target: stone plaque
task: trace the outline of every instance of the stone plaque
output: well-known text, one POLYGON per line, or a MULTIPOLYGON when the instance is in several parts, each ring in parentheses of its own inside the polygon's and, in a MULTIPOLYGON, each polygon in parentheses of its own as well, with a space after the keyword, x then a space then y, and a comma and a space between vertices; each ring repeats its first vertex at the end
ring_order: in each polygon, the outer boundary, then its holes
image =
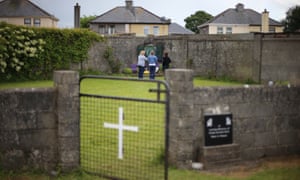
POLYGON ((232 130, 232 114, 217 114, 212 115, 204 115, 204 119, 205 119, 204 123, 205 131, 205 146, 212 146, 228 144, 232 144, 232 130))

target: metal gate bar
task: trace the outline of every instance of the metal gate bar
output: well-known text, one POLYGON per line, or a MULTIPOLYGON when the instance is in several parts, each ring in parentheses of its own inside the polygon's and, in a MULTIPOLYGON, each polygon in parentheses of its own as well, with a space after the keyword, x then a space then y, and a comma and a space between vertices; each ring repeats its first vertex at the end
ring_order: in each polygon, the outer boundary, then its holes
POLYGON ((169 96, 168 86, 162 81, 153 81, 111 77, 95 76, 83 76, 80 82, 87 79, 102 79, 114 81, 123 81, 121 82, 133 81, 138 82, 141 87, 145 83, 153 83, 153 88, 158 88, 147 90, 151 93, 158 93, 152 98, 142 98, 115 96, 81 92, 80 95, 81 110, 80 129, 80 162, 81 166, 85 171, 114 179, 168 179, 168 142, 169 96))

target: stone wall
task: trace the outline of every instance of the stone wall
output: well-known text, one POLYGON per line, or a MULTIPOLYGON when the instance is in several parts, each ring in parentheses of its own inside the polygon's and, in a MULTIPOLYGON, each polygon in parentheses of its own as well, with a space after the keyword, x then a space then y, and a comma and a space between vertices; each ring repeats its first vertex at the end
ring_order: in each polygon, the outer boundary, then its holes
POLYGON ((136 64, 137 62, 137 47, 144 44, 145 40, 144 38, 134 37, 110 37, 107 41, 98 43, 96 43, 90 48, 89 53, 88 59, 82 63, 80 69, 89 70, 93 70, 102 72, 106 72, 110 73, 111 72, 111 68, 108 62, 104 57, 104 54, 110 46, 113 50, 113 57, 115 61, 120 62, 121 66, 121 70, 125 68, 129 68, 131 64, 136 64))
MULTIPOLYGON (((300 154, 300 86, 257 86, 217 87, 193 87, 193 71, 185 69, 168 69, 165 74, 166 80, 170 87, 169 160, 171 164, 180 168, 191 168, 191 162, 203 162, 206 168, 247 160, 256 160, 263 157, 300 154), (221 114, 224 113, 233 113, 233 144, 208 147, 204 146, 204 114, 221 114)), ((0 167, 7 170, 32 169, 42 169, 50 171, 60 168, 65 172, 79 167, 80 146, 79 125, 80 116, 79 111, 79 74, 72 71, 56 71, 54 75, 54 88, 0 90, 0 167)))
POLYGON ((42 169, 48 171, 54 171, 60 168, 59 170, 67 171, 79 167, 79 77, 78 73, 70 71, 58 71, 54 73, 55 88, 38 88, 20 89, 0 90, 0 167, 9 170, 23 170, 42 169))
POLYGON ((192 83, 193 71, 176 69, 166 71, 166 78, 171 90, 170 107, 171 114, 170 121, 170 163, 181 168, 191 168, 191 162, 203 162, 205 167, 210 168, 221 164, 249 160, 256 160, 263 157, 300 154, 300 86, 274 86, 270 87, 266 86, 210 87, 193 87, 192 83), (233 144, 225 146, 214 146, 206 147, 204 144, 204 115, 209 114, 222 114, 225 113, 232 113, 233 117, 233 144))
POLYGON ((261 64, 261 73, 260 77, 262 82, 266 82, 271 80, 276 81, 289 81, 294 84, 300 84, 300 53, 299 49, 300 43, 300 37, 298 33, 298 35, 288 34, 284 34, 280 35, 261 35, 262 39, 261 64))
POLYGON ((89 58, 82 65, 82 69, 92 69, 104 72, 110 71, 106 60, 102 57, 106 47, 112 47, 114 51, 114 58, 122 63, 121 69, 128 67, 132 64, 136 63, 137 59, 137 46, 145 44, 163 44, 164 50, 168 52, 172 60, 171 68, 188 68, 194 70, 195 75, 214 77, 225 77, 237 80, 248 81, 253 81, 265 83, 271 80, 274 81, 286 82, 288 81, 293 84, 300 84, 300 51, 297 50, 300 45, 300 34, 237 34, 233 35, 189 35, 177 36, 155 37, 142 38, 132 37, 108 37, 107 42, 103 43, 96 43, 91 49, 89 53, 89 58))
POLYGON ((0 164, 5 169, 12 169, 17 170, 25 168, 23 167, 31 168, 30 165, 34 168, 52 169, 55 168, 58 161, 58 153, 57 146, 58 142, 57 137, 57 128, 56 105, 56 94, 55 89, 24 89, 2 90, 0 92, 0 164))

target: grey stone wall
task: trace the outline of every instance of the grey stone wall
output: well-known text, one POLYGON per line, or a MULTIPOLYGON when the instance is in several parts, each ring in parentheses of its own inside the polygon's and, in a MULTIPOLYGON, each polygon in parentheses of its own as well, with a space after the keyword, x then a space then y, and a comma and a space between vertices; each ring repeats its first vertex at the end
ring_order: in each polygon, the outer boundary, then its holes
POLYGON ((300 84, 300 53, 299 49, 300 45, 300 36, 284 35, 277 37, 265 35, 261 38, 263 39, 261 59, 262 59, 261 64, 261 82, 267 82, 271 80, 274 81, 289 81, 294 84, 300 84))
POLYGON ((55 88, 39 88, 0 90, 0 167, 7 170, 25 170, 40 169, 48 171, 58 170, 68 171, 77 168, 79 165, 79 91, 79 76, 77 72, 69 71, 58 71, 54 73, 55 88))
POLYGON ((55 89, 51 88, 52 89, 23 89, 1 90, 0 93, 0 164, 4 169, 15 170, 36 168, 41 169, 51 170, 55 168, 58 162, 58 149, 57 128, 56 105, 56 94, 55 89))
POLYGON ((171 101, 170 132, 170 163, 181 168, 191 168, 191 162, 204 162, 206 167, 211 167, 212 164, 217 165, 220 163, 229 163, 234 160, 256 160, 263 157, 283 155, 300 154, 300 86, 294 86, 290 87, 284 86, 275 86, 269 87, 265 86, 235 87, 197 87, 193 88, 192 83, 193 72, 188 70, 170 70, 166 71, 166 79, 170 86, 171 101), (232 113, 233 117, 233 143, 231 147, 225 146, 217 146, 208 148, 204 146, 204 130, 203 123, 205 114, 221 114, 224 113, 232 113), (225 154, 230 155, 235 159, 229 159, 225 154), (213 151, 213 156, 209 153, 213 151))
POLYGON ((93 44, 89 51, 88 59, 81 64, 80 63, 80 67, 74 68, 76 69, 93 70, 102 72, 106 72, 110 73, 111 72, 111 68, 108 63, 104 56, 105 51, 110 47, 113 49, 113 57, 115 61, 120 62, 121 68, 121 70, 125 68, 129 68, 131 64, 136 64, 137 62, 137 47, 142 44, 144 44, 146 40, 144 38, 134 37, 111 37, 106 41, 93 44))
POLYGON ((300 51, 298 50, 300 45, 300 34, 238 34, 236 35, 193 35, 177 36, 155 37, 142 38, 134 37, 108 37, 107 42, 94 44, 89 53, 89 58, 81 64, 83 69, 91 69, 98 70, 102 72, 109 72, 109 66, 103 56, 106 47, 112 47, 114 50, 114 56, 116 60, 120 61, 122 65, 121 69, 128 67, 137 61, 137 49, 138 45, 149 44, 164 44, 164 50, 168 52, 172 60, 171 68, 187 68, 192 69, 196 75, 215 77, 225 77, 233 79, 246 81, 250 80, 265 83, 269 81, 288 81, 293 84, 300 84, 300 51))
POLYGON ((194 119, 192 113, 194 109, 194 104, 190 102, 192 102, 194 97, 193 94, 193 78, 191 70, 175 69, 171 71, 166 71, 166 81, 168 82, 170 89, 170 113, 169 136, 169 160, 171 164, 175 165, 180 168, 184 168, 185 164, 188 163, 194 159, 193 154, 194 149, 196 149, 195 144, 197 140, 196 136, 201 137, 201 128, 195 130, 195 126, 199 125, 194 119))
MULTIPOLYGON (((267 156, 300 154, 300 86, 254 86, 246 87, 242 86, 236 87, 193 87, 193 81, 194 71, 185 69, 168 69, 165 74, 166 80, 170 87, 170 99, 169 160, 171 164, 180 168, 191 168, 191 162, 204 162, 205 167, 237 161, 254 160, 267 156), (204 130, 203 123, 205 114, 219 114, 222 113, 233 113, 233 145, 208 147, 204 147, 204 130)), ((77 72, 69 71, 56 71, 54 75, 54 88, 0 90, 0 166, 4 169, 22 170, 35 168, 51 171, 59 167, 65 172, 79 167, 80 138, 79 129, 79 106, 79 76, 77 72)))
POLYGON ((80 115, 79 82, 79 73, 74 71, 55 71, 54 74, 54 84, 57 90, 57 97, 56 101, 57 109, 56 108, 58 127, 58 139, 59 165, 63 171, 67 171, 75 169, 79 167, 80 147, 80 136, 79 127, 80 115))

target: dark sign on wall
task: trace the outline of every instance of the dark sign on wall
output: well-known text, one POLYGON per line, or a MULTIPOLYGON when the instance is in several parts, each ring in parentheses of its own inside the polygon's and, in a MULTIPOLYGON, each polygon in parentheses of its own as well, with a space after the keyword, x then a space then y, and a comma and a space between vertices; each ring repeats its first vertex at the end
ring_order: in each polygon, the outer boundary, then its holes
POLYGON ((204 116, 205 122, 204 120, 205 134, 205 146, 211 146, 228 144, 232 144, 232 114, 219 114, 217 115, 206 115, 204 116))

